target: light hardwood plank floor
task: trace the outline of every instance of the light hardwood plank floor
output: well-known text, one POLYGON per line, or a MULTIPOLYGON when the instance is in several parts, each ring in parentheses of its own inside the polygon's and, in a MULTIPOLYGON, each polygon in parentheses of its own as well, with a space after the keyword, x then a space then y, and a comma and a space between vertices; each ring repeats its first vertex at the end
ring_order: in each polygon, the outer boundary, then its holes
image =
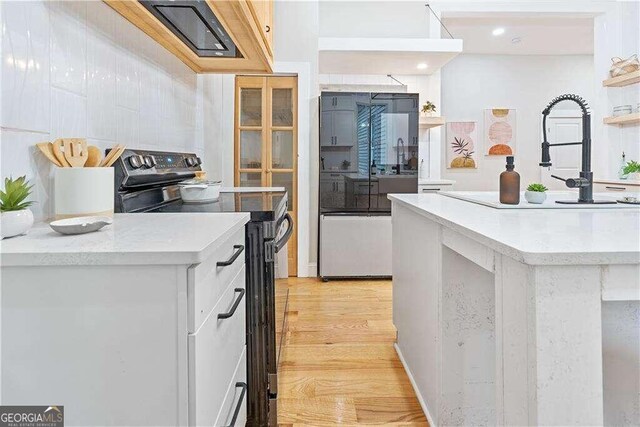
POLYGON ((393 347, 397 333, 392 322, 391 281, 333 281, 324 283, 317 279, 290 278, 278 281, 279 308, 284 304, 281 298, 289 289, 288 324, 280 358, 278 412, 279 426, 380 425, 428 425, 408 378, 393 347))

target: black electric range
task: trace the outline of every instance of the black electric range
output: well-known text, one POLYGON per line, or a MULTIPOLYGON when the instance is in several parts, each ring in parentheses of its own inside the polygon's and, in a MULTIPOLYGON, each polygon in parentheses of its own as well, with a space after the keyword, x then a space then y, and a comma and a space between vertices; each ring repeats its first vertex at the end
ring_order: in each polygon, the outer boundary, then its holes
POLYGON ((224 188, 216 202, 198 204, 182 202, 178 182, 195 177, 201 163, 196 154, 127 149, 114 165, 115 187, 115 211, 126 213, 148 212, 153 213, 201 213, 250 212, 250 219, 245 228, 246 297, 247 387, 247 426, 277 426, 277 376, 278 358, 282 342, 277 342, 277 337, 284 338, 283 328, 285 322, 276 321, 275 282, 275 256, 285 245, 293 232, 293 222, 287 212, 288 201, 286 192, 277 189, 257 188, 224 188))

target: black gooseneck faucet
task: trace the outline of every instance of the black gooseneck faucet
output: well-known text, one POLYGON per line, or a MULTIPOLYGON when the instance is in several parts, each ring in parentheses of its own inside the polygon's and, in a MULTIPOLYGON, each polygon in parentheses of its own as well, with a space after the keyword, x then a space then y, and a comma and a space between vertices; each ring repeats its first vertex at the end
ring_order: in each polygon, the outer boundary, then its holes
POLYGON ((543 167, 549 167, 552 165, 550 155, 549 148, 553 146, 558 146, 581 145, 582 149, 582 154, 581 171, 578 178, 570 178, 566 179, 555 175, 550 175, 554 178, 564 181, 568 188, 579 188, 579 197, 577 201, 556 201, 556 203, 565 204, 603 204, 616 203, 613 201, 593 201, 593 174, 591 170, 591 118, 587 102, 579 96, 574 94, 564 94, 553 99, 545 108, 542 112, 543 118, 542 124, 543 130, 542 155, 541 162, 538 164, 543 167), (556 143, 552 144, 548 142, 547 135, 546 120, 551 111, 556 105, 563 101, 573 101, 579 106, 582 112, 582 142, 576 142, 556 143))

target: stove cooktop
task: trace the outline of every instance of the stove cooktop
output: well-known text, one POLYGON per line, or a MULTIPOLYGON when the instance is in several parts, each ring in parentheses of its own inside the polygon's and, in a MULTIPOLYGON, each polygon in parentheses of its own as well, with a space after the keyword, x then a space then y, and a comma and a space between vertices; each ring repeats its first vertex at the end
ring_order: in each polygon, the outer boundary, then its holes
POLYGON ((240 192, 222 192, 218 201, 209 203, 185 203, 181 200, 175 200, 159 207, 148 211, 156 213, 209 213, 232 212, 247 212, 251 214, 251 221, 274 221, 282 217, 287 212, 287 193, 284 191, 255 191, 249 192, 244 191, 240 192))

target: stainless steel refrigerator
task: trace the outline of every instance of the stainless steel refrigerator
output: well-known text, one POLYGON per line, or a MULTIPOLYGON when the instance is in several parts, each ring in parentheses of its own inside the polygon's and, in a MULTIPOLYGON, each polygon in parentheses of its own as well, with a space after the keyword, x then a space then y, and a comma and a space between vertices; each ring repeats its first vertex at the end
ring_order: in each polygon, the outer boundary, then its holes
POLYGON ((418 95, 405 93, 372 93, 322 92, 320 100, 320 171, 319 206, 320 212, 319 251, 320 276, 324 278, 390 276, 390 256, 387 252, 391 246, 390 205, 387 195, 391 193, 417 193, 419 161, 419 124, 418 95), (370 246, 375 245, 376 252, 370 246))

